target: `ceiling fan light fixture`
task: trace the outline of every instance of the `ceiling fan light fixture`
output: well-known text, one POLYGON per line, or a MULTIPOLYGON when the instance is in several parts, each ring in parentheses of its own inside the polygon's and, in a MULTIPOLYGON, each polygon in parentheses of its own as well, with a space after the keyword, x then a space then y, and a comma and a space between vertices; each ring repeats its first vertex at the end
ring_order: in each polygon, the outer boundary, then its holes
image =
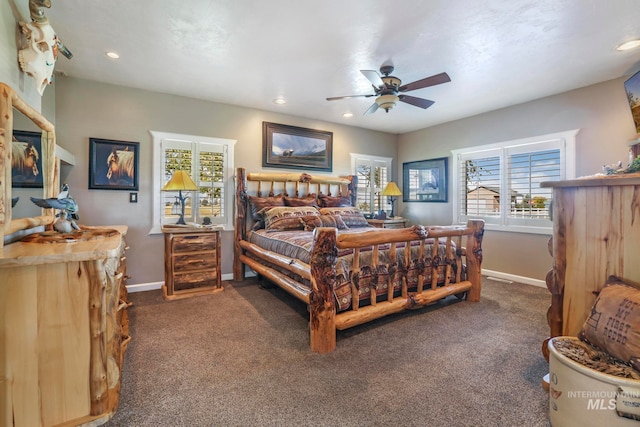
POLYGON ((395 106, 399 100, 399 97, 396 95, 389 94, 385 95, 382 95, 377 98, 375 102, 378 104, 379 108, 383 109, 387 112, 395 106))

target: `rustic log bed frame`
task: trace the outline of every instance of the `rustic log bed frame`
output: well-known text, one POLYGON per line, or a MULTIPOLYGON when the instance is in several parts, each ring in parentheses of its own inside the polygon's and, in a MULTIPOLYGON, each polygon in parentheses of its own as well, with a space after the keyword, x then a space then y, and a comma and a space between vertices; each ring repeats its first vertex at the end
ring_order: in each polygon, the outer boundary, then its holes
MULTIPOLYGON (((315 228, 310 264, 259 247, 247 241, 248 219, 248 183, 257 183, 257 196, 262 197, 263 183, 269 187, 268 194, 273 197, 275 190, 287 195, 287 187, 295 186, 295 197, 301 197, 300 190, 306 188, 305 195, 312 193, 331 195, 331 188, 337 189, 338 196, 349 197, 355 207, 357 184, 357 176, 344 177, 312 176, 305 173, 246 173, 244 168, 238 168, 236 179, 236 209, 234 263, 234 281, 242 281, 245 276, 245 265, 282 288, 308 305, 310 314, 310 344, 312 352, 327 353, 336 348, 336 330, 343 330, 394 313, 426 305, 448 296, 466 294, 466 300, 475 302, 479 301, 481 290, 482 241, 485 223, 481 220, 470 220, 466 226, 414 226, 410 228, 374 230, 353 235, 338 233, 336 228, 315 228), (392 286, 388 286, 389 290, 387 300, 376 302, 376 298, 371 298, 370 305, 360 306, 356 285, 352 283, 353 307, 337 314, 333 293, 333 286, 336 279, 336 265, 339 249, 354 249, 354 271, 359 271, 358 254, 361 248, 371 247, 374 254, 372 263, 377 263, 377 253, 381 245, 390 245, 390 259, 395 259, 396 244, 403 243, 410 245, 412 241, 419 241, 419 258, 433 257, 438 258, 438 245, 446 245, 446 285, 438 286, 437 263, 432 263, 431 284, 425 284, 423 275, 418 276, 417 292, 408 292, 406 276, 402 281, 402 294, 394 297, 392 286), (276 270, 255 260, 262 260, 310 281, 312 289, 276 270), (426 238, 435 239, 439 243, 433 245, 433 254, 425 254, 426 238), (462 246, 462 236, 467 236, 466 248, 462 246)), ((408 265, 411 251, 405 251, 408 265)))

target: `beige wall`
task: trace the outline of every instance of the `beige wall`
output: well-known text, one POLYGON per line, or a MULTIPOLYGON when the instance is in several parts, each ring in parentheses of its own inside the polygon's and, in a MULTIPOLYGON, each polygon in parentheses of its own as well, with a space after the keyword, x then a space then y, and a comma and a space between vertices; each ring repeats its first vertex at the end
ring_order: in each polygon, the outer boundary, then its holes
MULTIPOLYGON (((28 1, 20 0, 9 0, 7 1, 0 1, 0 81, 10 86, 28 103, 39 112, 41 109, 41 99, 40 95, 35 88, 36 87, 34 79, 29 77, 20 70, 18 63, 18 43, 17 38, 21 36, 19 25, 20 21, 30 22, 28 1)), ((50 89, 48 87, 45 92, 50 89)))
MULTIPOLYGON (((576 173, 579 177, 600 172, 603 164, 615 163, 619 160, 628 161, 628 142, 636 135, 623 84, 625 77, 584 88, 436 126, 399 136, 398 151, 399 171, 403 162, 442 157, 449 157, 449 182, 451 182, 451 150, 484 144, 494 143, 579 128, 577 139, 576 173)), ((546 248, 549 236, 495 231, 486 231, 483 247, 484 260, 482 268, 542 280, 551 266, 551 258, 546 248)), ((416 222, 428 224, 450 224, 453 220, 451 187, 449 190, 449 203, 400 203, 400 213, 416 222)))
MULTIPOLYGON (((333 132, 333 175, 350 174, 350 153, 354 152, 394 158, 393 167, 397 171, 395 135, 301 118, 293 115, 281 114, 110 85, 70 78, 58 77, 56 81, 56 127, 59 144, 75 155, 76 162, 67 179, 72 195, 80 205, 80 223, 88 225, 124 224, 129 226, 128 243, 130 247, 127 266, 131 276, 130 285, 163 281, 163 235, 148 235, 152 219, 152 140, 149 130, 166 132, 235 139, 235 162, 237 167, 244 167, 251 171, 262 170, 262 122, 267 121, 333 132), (139 203, 129 204, 129 191, 88 190, 89 137, 140 142, 140 180, 139 203)), ((232 272, 233 232, 223 232, 223 274, 232 272)), ((283 112, 291 112, 285 106, 283 112)))

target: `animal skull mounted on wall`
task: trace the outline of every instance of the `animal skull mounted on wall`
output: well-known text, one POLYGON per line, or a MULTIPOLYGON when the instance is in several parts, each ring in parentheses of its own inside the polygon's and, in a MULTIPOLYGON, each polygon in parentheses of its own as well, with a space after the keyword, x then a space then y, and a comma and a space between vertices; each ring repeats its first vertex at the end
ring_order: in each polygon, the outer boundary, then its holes
POLYGON ((18 52, 19 63, 22 70, 27 74, 35 79, 38 92, 42 95, 47 85, 51 83, 51 78, 53 73, 58 51, 55 32, 48 22, 44 23, 32 22, 30 23, 21 23, 22 32, 26 37, 28 42, 28 46, 18 52))
POLYGON ((38 92, 42 95, 47 85, 51 83, 55 64, 59 50, 69 59, 72 55, 57 38, 55 33, 44 13, 43 7, 51 7, 50 0, 30 0, 29 3, 31 22, 27 23, 23 22, 20 23, 21 29, 27 40, 27 46, 18 52, 18 58, 21 69, 27 74, 35 79, 38 92))

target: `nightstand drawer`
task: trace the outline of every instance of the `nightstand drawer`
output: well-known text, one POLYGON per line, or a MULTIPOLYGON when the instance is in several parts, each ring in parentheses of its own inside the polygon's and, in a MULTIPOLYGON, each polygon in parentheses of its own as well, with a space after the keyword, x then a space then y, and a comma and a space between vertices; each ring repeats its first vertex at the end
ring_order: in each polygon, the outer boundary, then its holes
POLYGON ((206 252, 194 254, 174 255, 173 262, 174 272, 179 273, 184 271, 208 269, 215 269, 217 265, 216 251, 209 251, 211 252, 206 252))
POLYGON ((173 291, 178 292, 191 289, 212 288, 219 288, 219 283, 216 269, 211 271, 205 271, 190 273, 175 274, 173 278, 173 291))
POLYGON ((216 249, 217 245, 217 233, 204 234, 195 234, 177 235, 172 238, 172 250, 174 253, 181 252, 190 252, 211 251, 216 249))

